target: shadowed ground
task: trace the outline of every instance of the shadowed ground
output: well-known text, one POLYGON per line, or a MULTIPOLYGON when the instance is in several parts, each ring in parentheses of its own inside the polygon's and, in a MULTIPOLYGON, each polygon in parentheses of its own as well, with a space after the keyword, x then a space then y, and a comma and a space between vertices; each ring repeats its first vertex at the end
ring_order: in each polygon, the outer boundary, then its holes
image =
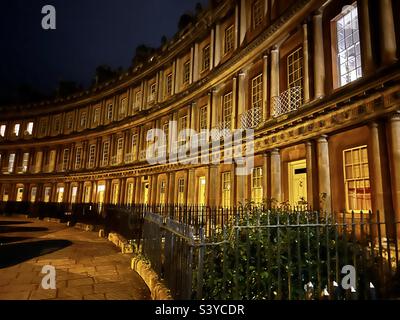
POLYGON ((40 299, 107 300, 117 300, 150 299, 149 290, 139 275, 130 269, 130 256, 121 254, 111 243, 104 239, 97 237, 96 233, 87 232, 67 227, 62 224, 0 216, 0 299, 26 299, 35 300, 40 299), (41 288, 41 281, 44 276, 41 272, 44 265, 53 265, 56 269, 56 290, 45 290, 41 288))

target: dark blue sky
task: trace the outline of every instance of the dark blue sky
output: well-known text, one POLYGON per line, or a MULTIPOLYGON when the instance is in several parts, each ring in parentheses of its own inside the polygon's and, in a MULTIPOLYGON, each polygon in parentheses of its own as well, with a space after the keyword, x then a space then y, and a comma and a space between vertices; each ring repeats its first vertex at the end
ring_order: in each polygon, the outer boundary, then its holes
POLYGON ((127 68, 130 64, 136 47, 142 43, 159 48, 161 36, 166 35, 168 39, 176 33, 179 17, 185 12, 194 10, 196 3, 201 2, 204 8, 207 4, 208 0, 41 0, 2 0, 1 5, 0 34, 1 46, 0 55, 1 59, 0 70, 0 93, 9 90, 21 83, 28 83, 42 90, 48 91, 55 88, 59 80, 73 80, 86 86, 91 83, 96 66, 104 63, 116 68, 120 66, 127 68), (42 14, 40 9, 47 4, 55 5, 57 16, 57 30, 44 31, 41 27, 42 14))

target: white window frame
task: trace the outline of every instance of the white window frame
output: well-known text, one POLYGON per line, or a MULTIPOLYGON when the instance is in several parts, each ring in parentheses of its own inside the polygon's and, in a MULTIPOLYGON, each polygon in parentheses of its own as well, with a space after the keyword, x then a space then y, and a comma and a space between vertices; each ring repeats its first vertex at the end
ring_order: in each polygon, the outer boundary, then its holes
POLYGON ((346 210, 349 214, 350 212, 361 213, 359 212, 368 213, 372 208, 371 202, 372 200, 372 193, 369 169, 368 149, 367 145, 360 146, 343 150, 343 162, 344 182, 346 202, 346 210), (357 195, 360 195, 362 193, 357 193, 358 189, 362 189, 364 190, 363 194, 364 198, 363 202, 365 203, 369 202, 371 208, 354 208, 353 206, 357 206, 357 195), (350 196, 349 192, 350 188, 355 189, 353 205, 350 204, 349 200, 350 196), (346 153, 350 153, 351 159, 351 163, 348 163, 346 159, 346 153), (363 149, 366 153, 366 161, 363 161, 362 156, 363 149), (356 158, 352 157, 357 154, 359 162, 355 162, 356 158), (352 176, 349 178, 348 170, 349 168, 352 176), (365 191, 369 188, 370 192, 368 193, 365 191))

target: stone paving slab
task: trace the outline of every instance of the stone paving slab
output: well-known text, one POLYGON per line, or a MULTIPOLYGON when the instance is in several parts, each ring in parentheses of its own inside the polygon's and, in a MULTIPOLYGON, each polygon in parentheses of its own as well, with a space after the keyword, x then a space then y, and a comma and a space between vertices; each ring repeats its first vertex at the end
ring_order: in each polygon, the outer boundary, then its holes
POLYGON ((6 267, 0 268, 0 300, 50 300, 145 300, 150 299, 150 293, 146 285, 137 273, 130 269, 130 255, 124 255, 108 241, 98 237, 97 233, 84 231, 68 227, 63 224, 30 219, 0 216, 0 227, 5 222, 0 235, 0 258, 1 266, 6 263, 6 267), (40 286, 44 276, 41 272, 43 265, 53 265, 56 270, 56 289, 45 290, 40 286), (27 253, 31 254, 30 250, 21 250, 21 247, 28 248, 35 248, 35 256, 20 256, 27 253), (17 241, 13 242, 6 241, 2 244, 2 237, 16 237, 17 241), (9 261, 1 261, 1 259, 11 256, 16 258, 9 261), (10 224, 11 220, 16 224, 10 224), (18 241, 18 237, 23 240, 18 241))

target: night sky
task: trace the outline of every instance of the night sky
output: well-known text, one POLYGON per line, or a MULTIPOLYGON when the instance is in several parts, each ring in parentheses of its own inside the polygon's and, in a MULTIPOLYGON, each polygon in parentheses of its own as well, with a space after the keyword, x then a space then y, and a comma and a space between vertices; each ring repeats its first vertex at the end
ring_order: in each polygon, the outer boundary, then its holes
POLYGON ((196 3, 201 2, 203 7, 207 7, 208 0, 42 0, 2 0, 1 5, 0 34, 1 46, 0 55, 1 59, 0 70, 0 95, 6 95, 13 91, 18 85, 27 84, 47 93, 55 89, 59 81, 74 81, 86 87, 91 83, 97 66, 103 64, 109 65, 113 68, 121 67, 125 69, 130 66, 137 46, 143 44, 159 48, 163 34, 169 39, 176 33, 179 19, 182 14, 189 11, 194 12, 196 3), (56 9, 57 30, 42 30, 41 23, 43 15, 41 11, 42 7, 48 4, 53 5, 56 9))

